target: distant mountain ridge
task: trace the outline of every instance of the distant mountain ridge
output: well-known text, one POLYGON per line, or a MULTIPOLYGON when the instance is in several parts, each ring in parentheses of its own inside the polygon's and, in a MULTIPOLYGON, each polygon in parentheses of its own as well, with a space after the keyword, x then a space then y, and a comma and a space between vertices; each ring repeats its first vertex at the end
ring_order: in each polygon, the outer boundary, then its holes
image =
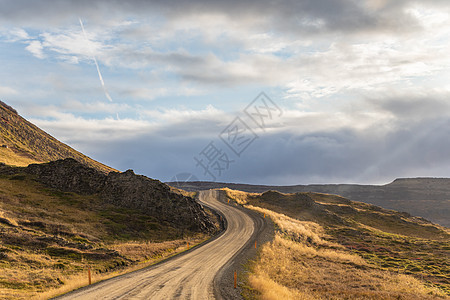
POLYGON ((19 115, 15 109, 0 100, 0 162, 10 165, 21 166, 26 166, 32 163, 39 163, 68 158, 72 158, 86 165, 94 168, 102 172, 107 173, 116 170, 92 159, 56 139, 25 119, 19 115))
POLYGON ((275 190, 284 193, 311 192, 333 194, 347 198, 354 201, 358 201, 380 206, 384 208, 407 212, 412 215, 419 216, 446 227, 450 227, 450 178, 399 178, 388 184, 384 185, 331 184, 298 185, 286 186, 275 186, 212 182, 168 182, 169 185, 186 190, 192 191, 215 188, 227 188, 249 192, 261 193, 271 190, 275 190))

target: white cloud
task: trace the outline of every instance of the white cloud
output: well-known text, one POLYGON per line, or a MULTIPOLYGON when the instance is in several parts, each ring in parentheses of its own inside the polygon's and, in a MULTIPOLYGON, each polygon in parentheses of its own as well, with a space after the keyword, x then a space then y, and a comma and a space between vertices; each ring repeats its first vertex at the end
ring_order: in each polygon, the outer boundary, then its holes
POLYGON ((215 121, 219 123, 223 122, 232 117, 223 111, 219 110, 212 105, 208 105, 205 109, 200 110, 184 109, 173 109, 151 110, 142 111, 142 115, 150 117, 153 120, 157 120, 161 122, 174 124, 192 121, 193 120, 208 120, 215 121))
POLYGON ((15 42, 27 40, 31 38, 26 31, 22 28, 15 27, 13 28, 0 30, 0 35, 4 37, 5 37, 6 41, 11 42, 15 42))
POLYGON ((4 97, 12 95, 16 95, 18 93, 17 90, 14 89, 10 87, 6 86, 0 86, 0 96, 4 97))
POLYGON ((86 32, 89 38, 87 41, 79 28, 72 28, 65 32, 45 32, 41 34, 42 42, 43 47, 60 54, 70 56, 77 55, 86 59, 91 59, 95 56, 100 58, 106 47, 100 40, 98 40, 96 35, 90 32, 86 32))
POLYGON ((61 55, 57 57, 59 58, 58 59, 66 63, 67 63, 75 65, 79 64, 79 60, 80 61, 78 57, 74 55, 61 55))
POLYGON ((161 88, 134 88, 122 89, 122 90, 118 92, 123 96, 142 99, 147 100, 153 100, 158 97, 168 95, 169 93, 168 89, 164 87, 159 87, 161 88))
MULTIPOLYGON (((30 121, 65 141, 87 141, 124 140, 138 136, 143 136, 149 134, 161 134, 162 131, 173 130, 171 134, 182 135, 189 130, 191 136, 201 133, 196 131, 203 126, 200 122, 210 122, 216 128, 224 127, 227 122, 231 120, 233 116, 215 108, 209 104, 205 109, 196 110, 180 109, 172 109, 150 110, 141 109, 139 112, 139 119, 132 119, 128 118, 118 119, 110 117, 99 119, 89 118, 77 116, 72 113, 64 112, 67 110, 73 112, 110 112, 108 113, 126 112, 133 109, 128 105, 113 103, 103 103, 99 102, 91 103, 83 103, 76 101, 68 101, 59 107, 55 106, 42 107, 33 105, 24 110, 24 113, 32 112, 35 117, 30 121), (195 128, 185 128, 182 124, 195 124, 195 128)), ((214 135, 218 133, 218 129, 214 130, 208 134, 214 135)))
POLYGON ((34 56, 40 59, 41 59, 45 58, 44 51, 43 53, 44 48, 41 42, 37 40, 33 40, 29 42, 28 46, 25 47, 26 50, 30 52, 34 56))
MULTIPOLYGON (((428 31, 413 30, 414 35, 379 30, 381 35, 367 36, 338 35, 328 40, 328 36, 308 36, 300 38, 268 29, 262 25, 254 26, 255 17, 248 11, 239 18, 231 18, 227 8, 216 9, 213 4, 210 9, 201 10, 195 14, 189 10, 184 14, 174 14, 153 26, 155 22, 137 18, 132 21, 110 22, 111 27, 103 28, 93 22, 86 30, 89 37, 86 41, 77 25, 54 31, 44 31, 40 36, 42 43, 34 41, 26 48, 37 57, 43 58, 43 50, 57 52, 58 58, 67 63, 76 64, 82 59, 90 59, 93 55, 109 67, 139 70, 152 68, 167 74, 172 73, 182 79, 182 83, 204 84, 210 86, 224 87, 253 84, 261 84, 284 87, 290 97, 305 98, 320 98, 352 90, 372 90, 381 85, 402 81, 408 82, 413 77, 433 76, 435 72, 449 67, 450 60, 445 41, 449 41, 448 33, 449 21, 444 17, 447 11, 430 6, 420 7, 403 3, 388 9, 403 11, 398 7, 407 8, 407 15, 412 15, 428 31), (196 53, 196 49, 206 48, 211 51, 196 53)), ((150 88, 132 88, 128 91, 137 98, 150 99, 165 95, 166 87, 150 88)), ((375 10, 385 6, 383 1, 369 1, 368 7, 375 10)), ((312 10, 313 14, 327 14, 303 3, 299 5, 312 10)), ((269 17, 264 19, 263 23, 273 20, 269 17)), ((349 4, 341 3, 343 9, 349 4)), ((325 15, 335 21, 333 16, 325 15)))
POLYGON ((111 117, 103 119, 88 119, 75 116, 69 113, 56 113, 52 115, 58 118, 51 120, 30 118, 30 121, 37 125, 41 128, 62 140, 62 141, 72 143, 87 142, 106 141, 119 140, 123 141, 128 139, 132 139, 146 132, 153 132, 154 126, 149 122, 144 120, 122 119, 118 120, 111 117))
POLYGON ((114 114, 122 112, 132 111, 133 110, 131 106, 127 104, 121 103, 101 102, 97 101, 93 102, 83 102, 75 100, 69 100, 61 104, 61 109, 72 112, 80 112, 93 114, 100 113, 107 113, 114 114))

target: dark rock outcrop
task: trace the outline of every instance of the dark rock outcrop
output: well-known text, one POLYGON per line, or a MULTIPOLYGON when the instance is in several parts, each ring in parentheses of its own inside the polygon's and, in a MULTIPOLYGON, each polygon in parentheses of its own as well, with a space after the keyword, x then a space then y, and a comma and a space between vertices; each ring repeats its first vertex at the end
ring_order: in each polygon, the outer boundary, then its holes
POLYGON ((201 232, 210 232, 214 230, 214 226, 201 205, 192 198, 174 192, 165 184, 157 180, 151 179, 141 175, 137 175, 131 170, 122 173, 116 172, 111 172, 107 175, 95 169, 88 167, 73 159, 69 158, 42 164, 32 164, 25 168, 15 168, 15 172, 23 172, 33 175, 36 180, 47 186, 61 191, 87 195, 98 194, 105 203, 112 204, 119 207, 137 209, 163 222, 170 224, 177 228, 201 232))
POLYGON ((104 187, 107 176, 99 171, 95 169, 86 166, 71 158, 67 158, 67 159, 54 161, 43 164, 31 164, 23 170, 29 174, 35 175, 38 181, 50 187, 66 192, 73 192, 84 195, 94 194, 99 192, 104 187))
POLYGON ((157 218, 162 221, 177 225, 195 231, 209 231, 213 229, 213 225, 207 216, 202 206, 193 199, 171 191, 169 186, 157 180, 151 179, 141 175, 137 175, 131 170, 122 173, 114 172, 109 173, 103 189, 100 192, 101 197, 107 202, 123 207, 137 208, 157 218))

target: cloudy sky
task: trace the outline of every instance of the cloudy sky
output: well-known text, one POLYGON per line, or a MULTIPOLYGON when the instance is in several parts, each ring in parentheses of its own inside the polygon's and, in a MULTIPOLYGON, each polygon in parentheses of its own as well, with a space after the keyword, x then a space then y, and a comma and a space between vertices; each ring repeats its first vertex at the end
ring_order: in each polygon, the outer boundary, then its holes
POLYGON ((88 155, 120 170, 133 169, 138 173, 165 181, 181 173, 189 173, 201 180, 271 184, 346 183, 387 183, 398 177, 450 177, 450 3, 446 0, 394 0, 190 1, 56 1, 30 1, 0 0, 0 99, 16 108, 20 114, 57 138, 88 155))

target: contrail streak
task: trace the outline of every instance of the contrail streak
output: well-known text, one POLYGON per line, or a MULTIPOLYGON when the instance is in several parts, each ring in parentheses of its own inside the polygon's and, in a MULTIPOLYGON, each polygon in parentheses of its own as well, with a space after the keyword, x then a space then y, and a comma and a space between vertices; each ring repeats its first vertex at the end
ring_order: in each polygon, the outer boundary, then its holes
MULTIPOLYGON (((93 60, 96 66, 96 67, 101 84, 104 92, 107 99, 111 102, 113 101, 108 92, 105 85, 100 69, 97 61, 94 55, 92 55, 93 60)), ((79 17, 80 26, 81 24, 82 31, 86 40, 89 41, 86 33, 84 27, 82 20, 79 17)))

